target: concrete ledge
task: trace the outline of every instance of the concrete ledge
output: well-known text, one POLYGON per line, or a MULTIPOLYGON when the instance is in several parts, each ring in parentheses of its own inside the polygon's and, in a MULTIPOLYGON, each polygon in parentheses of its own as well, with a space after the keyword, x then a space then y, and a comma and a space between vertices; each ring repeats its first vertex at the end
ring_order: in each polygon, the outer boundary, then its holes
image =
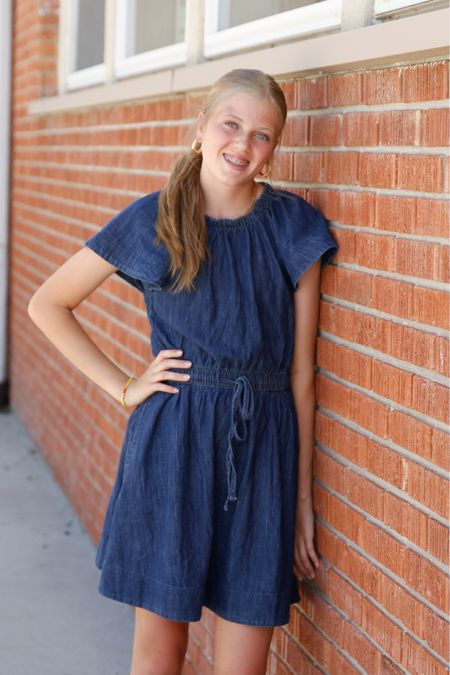
POLYGON ((443 9, 347 31, 343 31, 272 47, 268 47, 193 65, 179 67, 52 97, 42 98, 30 103, 28 109, 29 114, 43 115, 70 110, 184 93, 189 93, 204 89, 224 73, 236 67, 258 68, 280 79, 322 71, 331 72, 359 66, 377 66, 396 62, 416 60, 433 57, 447 58, 449 54, 449 39, 450 9, 443 9))

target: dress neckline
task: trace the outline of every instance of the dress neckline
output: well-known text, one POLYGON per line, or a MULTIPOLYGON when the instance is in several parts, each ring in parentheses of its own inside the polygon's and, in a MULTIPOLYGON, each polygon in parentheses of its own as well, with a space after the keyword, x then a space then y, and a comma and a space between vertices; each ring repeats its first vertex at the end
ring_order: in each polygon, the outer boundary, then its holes
POLYGON ((205 214, 205 220, 208 227, 210 226, 220 228, 240 228, 253 223, 257 221, 265 209, 269 200, 272 189, 271 185, 264 181, 257 183, 263 185, 263 189, 261 193, 254 203, 251 209, 247 214, 234 218, 216 218, 205 214))

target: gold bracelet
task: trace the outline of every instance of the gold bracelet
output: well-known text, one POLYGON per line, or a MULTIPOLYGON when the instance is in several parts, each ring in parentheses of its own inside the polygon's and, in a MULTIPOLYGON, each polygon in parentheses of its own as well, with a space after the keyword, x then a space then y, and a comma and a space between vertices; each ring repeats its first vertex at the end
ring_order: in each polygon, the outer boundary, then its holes
POLYGON ((130 383, 135 379, 134 376, 131 376, 126 383, 121 395, 120 401, 123 407, 126 408, 127 406, 125 401, 125 397, 127 389, 130 383))

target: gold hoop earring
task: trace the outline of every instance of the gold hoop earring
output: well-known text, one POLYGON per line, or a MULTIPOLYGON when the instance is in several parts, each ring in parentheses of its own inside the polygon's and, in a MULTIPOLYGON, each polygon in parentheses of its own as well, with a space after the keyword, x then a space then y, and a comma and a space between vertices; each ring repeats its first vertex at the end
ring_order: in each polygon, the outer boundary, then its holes
POLYGON ((262 171, 258 172, 258 175, 262 178, 266 178, 270 176, 272 170, 272 166, 270 162, 268 164, 268 169, 267 167, 266 171, 262 171))
POLYGON ((192 151, 197 154, 201 154, 202 150, 202 143, 200 140, 196 139, 194 139, 194 140, 191 147, 192 151))

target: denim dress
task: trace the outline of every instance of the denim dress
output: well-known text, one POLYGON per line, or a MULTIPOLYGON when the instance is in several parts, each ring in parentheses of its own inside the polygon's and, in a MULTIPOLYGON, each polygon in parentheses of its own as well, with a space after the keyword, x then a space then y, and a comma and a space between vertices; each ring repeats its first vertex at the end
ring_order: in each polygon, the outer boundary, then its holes
POLYGON ((110 598, 152 611, 165 618, 178 621, 199 621, 203 605, 225 619, 254 626, 275 626, 289 623, 290 605, 300 599, 293 570, 299 455, 298 421, 288 373, 293 355, 295 327, 293 294, 299 277, 318 257, 324 265, 339 249, 324 217, 303 198, 263 182, 263 190, 249 213, 236 219, 218 219, 206 216, 207 242, 212 258, 203 263, 195 280, 195 290, 173 293, 168 272, 169 256, 167 249, 154 241, 159 191, 132 202, 84 244, 117 268, 117 274, 143 293, 151 332, 151 349, 154 356, 162 349, 183 349, 182 359, 193 361, 191 369, 171 368, 192 375, 189 381, 166 380, 180 390, 178 394, 157 391, 133 409, 128 421, 116 477, 96 555, 96 566, 101 570, 99 592, 110 598))

